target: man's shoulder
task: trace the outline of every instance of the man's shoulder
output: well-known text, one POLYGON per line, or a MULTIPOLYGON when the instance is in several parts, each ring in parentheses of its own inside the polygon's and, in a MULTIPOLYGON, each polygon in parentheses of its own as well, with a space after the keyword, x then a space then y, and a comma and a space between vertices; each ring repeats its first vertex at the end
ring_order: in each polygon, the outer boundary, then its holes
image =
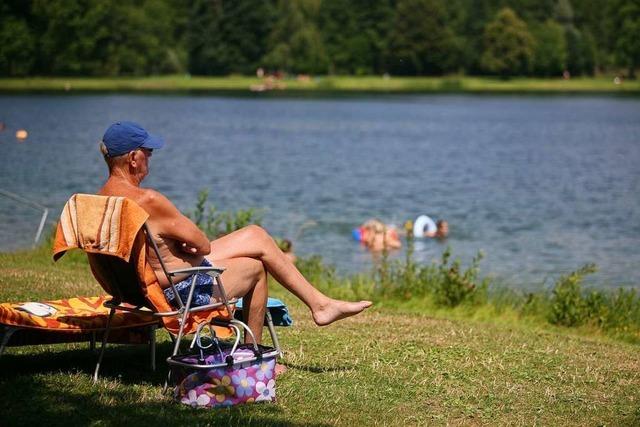
POLYGON ((98 194, 109 196, 119 196, 128 198, 145 210, 152 217, 156 217, 160 216, 173 215, 176 209, 169 199, 156 190, 148 188, 133 187, 131 186, 127 187, 111 185, 105 185, 98 194))
POLYGON ((168 198, 158 191, 153 189, 140 189, 141 191, 138 196, 137 201, 141 206, 156 209, 161 209, 172 205, 168 198))
POLYGON ((149 189, 140 189, 142 190, 137 201, 139 205, 149 213, 153 217, 161 216, 166 217, 174 217, 179 214, 179 212, 172 202, 165 196, 157 190, 149 189))

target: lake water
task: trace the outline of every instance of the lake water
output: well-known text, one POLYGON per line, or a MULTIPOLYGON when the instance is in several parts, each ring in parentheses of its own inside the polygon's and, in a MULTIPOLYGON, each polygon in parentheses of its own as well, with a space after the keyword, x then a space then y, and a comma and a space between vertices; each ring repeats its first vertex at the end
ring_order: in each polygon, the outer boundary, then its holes
MULTIPOLYGON (((486 253, 480 271, 514 287, 540 288, 585 263, 594 261, 601 270, 590 281, 604 287, 640 285, 640 98, 509 96, 395 96, 325 99, 240 98, 180 95, 1 95, 0 118, 8 127, 0 136, 0 188, 49 206, 56 218, 67 198, 74 192, 95 192, 107 174, 96 145, 108 125, 115 120, 134 120, 168 140, 165 148, 152 155, 151 174, 145 184, 167 194, 182 210, 192 210, 199 190, 209 188, 211 201, 222 210, 253 207, 264 208, 264 226, 273 234, 293 239, 298 255, 318 254, 345 273, 371 269, 371 257, 351 237, 350 230, 372 216, 397 225, 422 213, 449 220, 452 235, 444 244, 433 240, 417 242, 416 259, 427 264, 437 259, 446 245, 451 245, 453 253, 467 263, 479 249, 486 253), (29 130, 29 138, 21 144, 13 136, 19 127, 29 130)), ((7 250, 28 246, 37 228, 39 213, 0 196, 0 248, 7 250)))

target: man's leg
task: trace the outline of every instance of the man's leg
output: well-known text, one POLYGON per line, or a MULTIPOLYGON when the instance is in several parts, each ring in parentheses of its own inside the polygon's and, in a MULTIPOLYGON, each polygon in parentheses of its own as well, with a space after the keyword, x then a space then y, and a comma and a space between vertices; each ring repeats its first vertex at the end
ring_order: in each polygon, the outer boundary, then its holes
POLYGON ((236 231, 211 242, 211 253, 208 257, 214 264, 223 265, 226 260, 242 257, 252 258, 261 262, 269 273, 283 286, 307 305, 311 311, 315 323, 319 325, 327 325, 337 320, 357 314, 371 305, 370 301, 350 302, 332 299, 323 294, 311 285, 295 266, 278 247, 273 239, 265 230, 258 226, 252 225, 236 231))
MULTIPOLYGON (((267 276, 263 264, 259 261, 252 258, 243 257, 226 260, 222 260, 216 261, 216 265, 226 269, 222 276, 222 280, 226 293, 229 298, 243 298, 243 317, 245 322, 254 334, 257 343, 262 343, 262 333, 268 296, 268 289, 267 276)), ((247 335, 244 342, 252 342, 251 337, 247 335)))

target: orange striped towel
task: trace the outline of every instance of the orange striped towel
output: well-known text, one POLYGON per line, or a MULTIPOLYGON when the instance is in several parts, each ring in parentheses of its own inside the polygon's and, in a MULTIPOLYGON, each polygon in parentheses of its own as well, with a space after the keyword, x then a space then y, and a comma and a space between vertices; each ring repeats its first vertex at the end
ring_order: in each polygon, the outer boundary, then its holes
POLYGON ((53 259, 57 261, 67 250, 74 248, 80 248, 87 252, 115 255, 124 260, 129 261, 135 237, 148 217, 147 213, 135 203, 123 197, 112 197, 84 194, 74 194, 65 205, 57 227, 53 251, 53 259))
MULTIPOLYGON (((97 297, 82 297, 42 302, 55 309, 55 313, 45 317, 37 316, 19 309, 25 303, 6 303, 0 304, 0 324, 24 328, 43 329, 70 332, 85 332, 105 329, 109 313, 109 309, 102 304, 109 299, 107 295, 97 297)), ((150 314, 123 312, 117 312, 112 320, 111 328, 117 329, 158 323, 157 319, 150 314)))

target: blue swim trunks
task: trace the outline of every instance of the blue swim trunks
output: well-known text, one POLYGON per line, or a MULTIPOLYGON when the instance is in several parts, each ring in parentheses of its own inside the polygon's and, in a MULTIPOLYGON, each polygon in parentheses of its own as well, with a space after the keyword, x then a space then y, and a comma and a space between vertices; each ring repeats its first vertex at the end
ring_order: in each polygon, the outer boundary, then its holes
MULTIPOLYGON (((183 303, 186 304, 188 297, 190 287, 195 275, 196 277, 196 282, 192 299, 192 307, 201 306, 210 304, 213 291, 213 279, 209 274, 203 273, 196 273, 175 284, 175 287, 183 303)), ((175 299, 174 293, 172 288, 165 288, 164 293, 167 301, 175 307, 178 307, 178 303, 175 299)), ((212 267, 211 263, 206 259, 204 259, 200 266, 212 267)))

